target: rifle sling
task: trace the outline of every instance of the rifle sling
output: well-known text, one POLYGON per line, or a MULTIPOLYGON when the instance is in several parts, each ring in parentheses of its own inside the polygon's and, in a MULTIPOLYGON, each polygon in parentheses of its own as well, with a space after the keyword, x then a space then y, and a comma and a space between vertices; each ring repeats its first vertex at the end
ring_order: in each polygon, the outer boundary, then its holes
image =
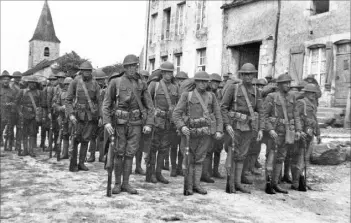
POLYGON ((81 78, 79 81, 80 85, 81 84, 84 91, 84 93, 88 101, 89 107, 92 113, 94 113, 94 108, 90 97, 88 91, 84 82, 81 78))
POLYGON ((287 114, 287 110, 285 102, 281 96, 280 94, 279 97, 278 97, 282 105, 285 122, 285 125, 288 126, 289 124, 288 116, 287 114))
POLYGON ((34 106, 35 112, 37 109, 37 107, 34 100, 32 93, 29 91, 28 90, 28 94, 30 98, 33 108, 34 106))
MULTIPOLYGON (((207 108, 208 104, 208 97, 206 97, 206 101, 203 101, 202 97, 201 96, 197 90, 195 88, 194 92, 198 99, 202 107, 204 114, 205 118, 207 116, 209 116, 209 112, 207 108)), ((206 94, 208 94, 207 91, 206 94)))
POLYGON ((254 115, 254 111, 251 103, 248 97, 248 95, 246 89, 243 85, 241 85, 241 89, 244 95, 247 105, 248 106, 251 118, 252 118, 256 117, 254 115))
POLYGON ((172 105, 168 90, 163 80, 160 80, 160 84, 162 88, 162 89, 164 92, 168 105, 169 108, 168 109, 170 110, 172 105))
POLYGON ((137 85, 135 81, 133 80, 131 81, 133 86, 132 91, 136 99, 139 106, 140 111, 143 111, 144 109, 144 107, 139 96, 136 91, 137 87, 137 85))

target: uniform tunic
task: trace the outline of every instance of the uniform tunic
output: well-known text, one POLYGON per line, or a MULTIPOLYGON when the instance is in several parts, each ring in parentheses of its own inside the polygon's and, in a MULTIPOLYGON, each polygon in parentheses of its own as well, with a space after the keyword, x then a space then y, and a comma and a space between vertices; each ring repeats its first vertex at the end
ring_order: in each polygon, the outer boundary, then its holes
POLYGON ((1 115, 1 132, 2 134, 4 130, 6 125, 8 125, 7 131, 6 133, 7 137, 12 137, 12 133, 13 133, 11 130, 16 120, 16 112, 17 114, 16 107, 16 97, 18 92, 14 89, 9 86, 7 87, 2 86, 1 90, 0 91, 0 101, 1 109, 0 107, 1 115))

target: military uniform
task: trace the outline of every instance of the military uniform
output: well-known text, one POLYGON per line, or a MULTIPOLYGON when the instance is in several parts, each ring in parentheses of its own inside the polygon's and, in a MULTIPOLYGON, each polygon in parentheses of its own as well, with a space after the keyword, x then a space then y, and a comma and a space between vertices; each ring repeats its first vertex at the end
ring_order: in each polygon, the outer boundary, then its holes
MULTIPOLYGON (((288 150, 292 147, 294 143, 288 144, 286 141, 287 127, 289 127, 289 132, 301 132, 301 127, 300 118, 296 109, 296 99, 293 94, 285 93, 278 91, 279 92, 270 93, 265 100, 264 104, 265 104, 264 118, 265 118, 266 129, 268 132, 272 130, 276 132, 278 136, 275 142, 275 146, 276 146, 274 163, 266 163, 266 170, 268 178, 273 173, 272 184, 273 188, 276 192, 287 193, 287 191, 281 188, 277 185, 280 174, 282 167, 284 161, 288 150), (285 121, 283 109, 283 101, 286 107, 288 122, 285 121)), ((283 74, 278 77, 277 82, 280 83, 293 80, 288 74, 283 74)))
POLYGON ((30 89, 30 86, 26 89, 21 90, 17 99, 17 104, 19 107, 19 113, 23 120, 23 148, 24 150, 22 156, 28 155, 28 149, 30 156, 35 157, 34 149, 36 146, 36 139, 38 128, 37 124, 40 120, 39 119, 39 108, 42 107, 42 92, 38 89, 39 85, 35 77, 29 77, 28 84, 35 83, 37 88, 33 89, 30 89))
MULTIPOLYGON (((22 128, 20 119, 17 108, 16 110, 15 108, 12 114, 13 120, 13 126, 11 130, 11 134, 13 139, 14 137, 14 128, 16 128, 16 134, 15 138, 16 140, 15 147, 18 152, 21 148, 22 138, 22 131, 21 133, 22 128)), ((21 72, 17 71, 16 70, 13 74, 13 78, 16 78, 11 86, 12 89, 16 90, 17 94, 16 96, 17 98, 19 91, 20 93, 20 83, 15 80, 22 77, 22 76, 21 72)))
MULTIPOLYGON (((147 85, 138 74, 133 74, 123 73, 122 76, 111 79, 105 94, 102 110, 103 114, 103 122, 105 126, 113 125, 117 141, 115 151, 114 163, 115 173, 115 186, 112 191, 113 194, 117 194, 123 191, 133 194, 138 192, 129 185, 129 177, 132 170, 132 160, 139 148, 139 141, 141 137, 143 124, 149 127, 153 126, 153 114, 154 110, 151 97, 147 89, 147 85), (123 184, 121 184, 121 177, 123 171, 123 184), (140 98, 140 106, 136 97, 140 98), (137 96, 132 92, 136 91, 137 96)), ((123 62, 124 67, 129 67, 135 69, 139 59, 134 55, 127 55, 123 62)))
MULTIPOLYGON (((16 116, 12 114, 16 114, 16 102, 17 90, 13 89, 9 85, 5 87, 2 83, 2 87, 0 93, 1 115, 1 138, 5 128, 6 126, 5 138, 5 142, 8 142, 8 145, 5 144, 5 150, 10 151, 12 150, 13 144, 13 126, 16 121, 16 116)), ((11 78, 11 77, 7 71, 5 73, 5 70, 1 76, 2 78, 6 77, 11 78)))
MULTIPOLYGON (((97 127, 99 117, 101 117, 100 110, 101 103, 100 98, 100 88, 97 82, 91 78, 87 81, 83 79, 82 75, 75 78, 69 86, 66 97, 66 110, 67 114, 70 118, 76 120, 76 124, 74 128, 73 150, 70 165, 70 171, 75 172, 79 170, 87 171, 88 169, 84 164, 87 152, 89 142, 93 133, 97 127), (77 152, 79 143, 81 144, 80 148, 79 157, 79 163, 77 168, 77 152), (84 86, 85 87, 87 92, 85 92, 84 86)), ((83 70, 87 70, 91 71, 92 67, 90 63, 84 62, 79 69, 83 70)))
MULTIPOLYGON (((208 194, 200 185, 200 180, 202 173, 203 161, 204 161, 208 150, 212 143, 212 139, 211 135, 217 133, 222 133, 223 129, 223 123, 219 105, 214 93, 205 91, 200 93, 196 88, 193 92, 183 92, 173 114, 173 119, 176 124, 177 129, 180 131, 185 127, 189 128, 190 134, 190 140, 189 145, 190 149, 189 154, 190 163, 188 175, 188 178, 190 194, 194 191, 202 194, 208 194), (204 101, 204 107, 207 103, 207 109, 208 113, 207 116, 202 106, 199 97, 204 101)), ((194 79, 201 81, 209 81, 209 76, 205 71, 200 71, 195 73, 194 79)), ((181 148, 184 156, 184 150, 186 141, 186 137, 182 135, 181 148)))

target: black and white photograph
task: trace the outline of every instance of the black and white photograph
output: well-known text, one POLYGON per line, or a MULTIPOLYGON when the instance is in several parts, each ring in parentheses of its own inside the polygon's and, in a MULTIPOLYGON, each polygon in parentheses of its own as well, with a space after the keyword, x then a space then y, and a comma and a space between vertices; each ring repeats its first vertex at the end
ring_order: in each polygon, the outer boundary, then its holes
POLYGON ((351 0, 90 0, 0 0, 0 223, 156 223, 161 222, 248 223, 350 223, 351 216, 351 0))

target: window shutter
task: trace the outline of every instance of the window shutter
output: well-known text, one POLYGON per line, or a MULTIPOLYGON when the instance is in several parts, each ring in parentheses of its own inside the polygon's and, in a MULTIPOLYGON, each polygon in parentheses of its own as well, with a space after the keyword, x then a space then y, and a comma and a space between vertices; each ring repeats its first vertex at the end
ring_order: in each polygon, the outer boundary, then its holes
POLYGON ((303 72, 304 57, 305 49, 304 45, 301 45, 293 47, 290 50, 290 56, 289 73, 294 81, 298 83, 302 80, 303 72))
POLYGON ((178 35, 179 35, 178 31, 178 27, 180 24, 179 25, 180 12, 180 8, 178 5, 176 15, 175 32, 176 37, 178 35))
POLYGON ((325 84, 325 88, 326 90, 330 90, 331 88, 331 84, 333 76, 333 43, 331 42, 327 42, 326 47, 326 73, 325 84))

